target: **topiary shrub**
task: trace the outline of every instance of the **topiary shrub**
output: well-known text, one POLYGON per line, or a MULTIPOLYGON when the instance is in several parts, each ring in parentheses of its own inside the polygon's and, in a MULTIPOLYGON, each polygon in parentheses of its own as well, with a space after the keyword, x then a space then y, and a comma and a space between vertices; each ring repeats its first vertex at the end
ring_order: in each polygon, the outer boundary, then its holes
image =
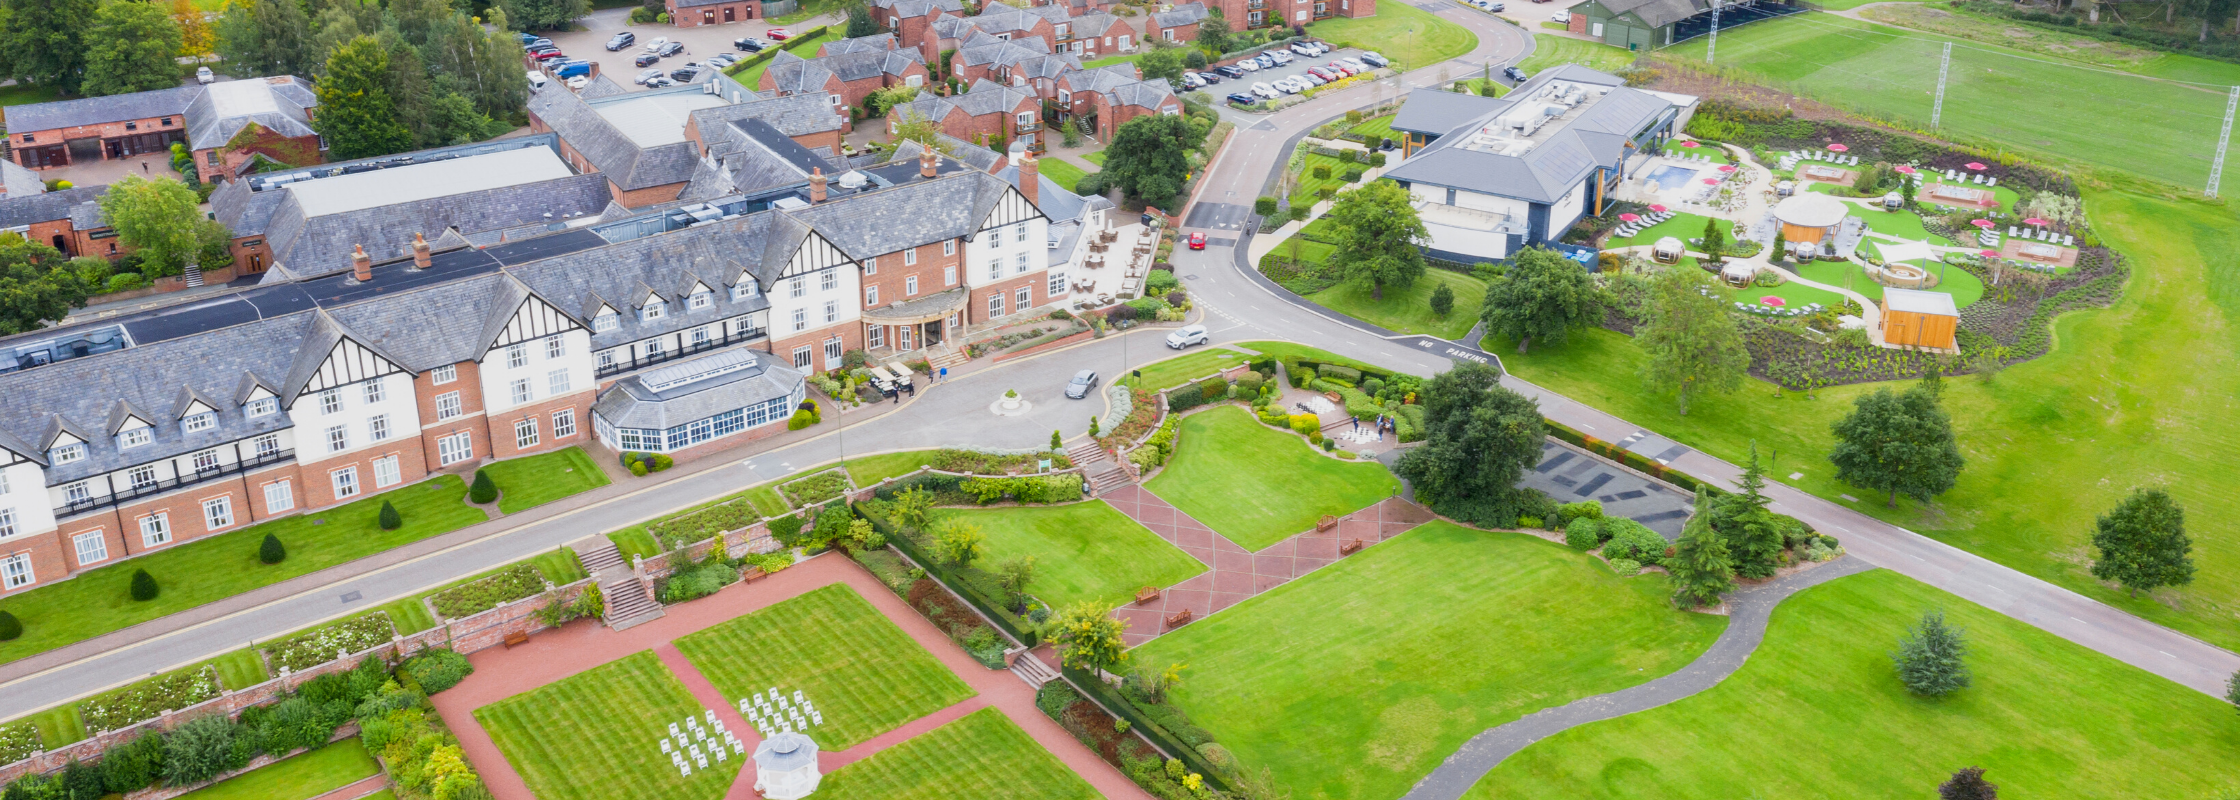
POLYGON ((160 587, 154 578, 144 569, 137 569, 132 577, 129 590, 131 598, 136 601, 148 601, 156 598, 160 592, 160 587))
POLYGON ((1565 528, 1565 541, 1568 546, 1583 551, 1592 549, 1601 543, 1601 526, 1598 520, 1582 517, 1571 520, 1565 528))
POLYGON ((0 609, 0 641, 10 641, 20 637, 23 631, 23 627, 20 621, 11 613, 0 609))
POLYGON ((1323 378, 1343 381, 1350 385, 1358 384, 1361 379, 1361 372, 1356 369, 1335 365, 1321 365, 1317 370, 1317 374, 1323 378))
POLYGON ((799 410, 788 421, 787 426, 788 430, 801 430, 817 423, 817 416, 814 412, 807 410, 799 410))
POLYGON ((1599 523, 1605 542, 1602 553, 1605 558, 1613 560, 1628 559, 1648 565, 1660 564, 1668 543, 1663 536, 1633 520, 1622 518, 1607 518, 1599 523))
POLYGON ((1331 168, 1327 165, 1318 164, 1312 168, 1311 173, 1314 178, 1319 179, 1328 179, 1331 175, 1331 168))
POLYGON ((387 531, 399 529, 402 523, 401 515, 389 500, 384 499, 378 514, 378 522, 380 529, 387 531))
POLYGON ((425 652, 407 661, 403 666, 403 671, 417 683, 425 694, 432 695, 456 686, 475 670, 466 657, 452 650, 437 648, 425 652))
POLYGON ((799 546, 799 537, 805 522, 799 515, 790 514, 768 520, 766 528, 770 535, 779 542, 789 547, 799 546))
POLYGON ((1613 572, 1622 577, 1628 577, 1638 574, 1643 567, 1640 563, 1631 559, 1620 558, 1611 560, 1609 565, 1613 572))
POLYGON ((478 469, 470 487, 469 500, 476 504, 487 504, 497 499, 499 492, 495 483, 488 475, 486 471, 478 469))
POLYGON ((1559 518, 1566 524, 1573 520, 1581 518, 1599 520, 1604 518, 1604 512, 1600 502, 1596 500, 1584 501, 1564 504, 1558 507, 1559 518))
POLYGON ((645 477, 649 471, 645 463, 637 461, 629 462, 628 468, 632 475, 636 477, 645 477))
POLYGON ((270 565, 282 562, 286 557, 286 550, 280 539, 276 535, 269 533, 264 537, 259 550, 259 560, 264 564, 270 565))

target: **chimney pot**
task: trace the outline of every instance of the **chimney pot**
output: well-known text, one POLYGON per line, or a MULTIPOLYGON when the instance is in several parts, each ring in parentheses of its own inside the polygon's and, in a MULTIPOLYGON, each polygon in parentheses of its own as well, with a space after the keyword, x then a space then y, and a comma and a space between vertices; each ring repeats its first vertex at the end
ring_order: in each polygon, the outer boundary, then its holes
POLYGON ((372 264, 370 256, 364 250, 362 244, 354 246, 354 251, 352 256, 353 270, 353 279, 360 283, 370 282, 372 278, 371 268, 372 264))
POLYGON ((422 233, 415 232, 412 246, 414 266, 414 270, 423 270, 431 267, 431 250, 422 233))
POLYGON ((827 178, 822 173, 820 168, 813 168, 813 173, 810 179, 811 189, 810 203, 824 203, 827 199, 827 178))
POLYGON ((1039 207, 1039 196, 1038 161, 1030 150, 1024 153, 1018 163, 1019 189, 1030 203, 1039 207))
POLYGON ((920 157, 921 177, 926 178, 933 178, 937 176, 938 157, 934 149, 929 145, 921 153, 920 157))

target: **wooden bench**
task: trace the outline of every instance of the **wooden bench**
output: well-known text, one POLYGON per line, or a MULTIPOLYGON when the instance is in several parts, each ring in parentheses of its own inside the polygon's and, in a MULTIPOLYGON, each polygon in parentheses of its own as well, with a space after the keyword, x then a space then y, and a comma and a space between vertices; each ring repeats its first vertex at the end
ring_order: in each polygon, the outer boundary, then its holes
POLYGON ((1339 552, 1341 556, 1350 555, 1363 549, 1364 543, 1362 539, 1357 538, 1342 544, 1339 552))
POLYGON ((1155 601, 1161 598, 1163 593, 1157 587, 1147 586, 1138 591, 1135 597, 1136 604, 1147 604, 1155 601))
POLYGON ((767 577, 767 573, 759 568, 748 568, 742 574, 742 582, 752 582, 767 577))
POLYGON ((506 635, 503 640, 503 645, 509 649, 515 645, 528 643, 530 636, 525 632, 513 632, 506 635))
POLYGON ((1180 627, 1192 621, 1193 617, 1193 613, 1188 609, 1183 609, 1167 617, 1165 621, 1165 627, 1169 630, 1180 627))
POLYGON ((1337 526, 1341 518, 1334 515, 1325 514, 1320 517, 1315 526, 1317 532, 1327 531, 1337 526))

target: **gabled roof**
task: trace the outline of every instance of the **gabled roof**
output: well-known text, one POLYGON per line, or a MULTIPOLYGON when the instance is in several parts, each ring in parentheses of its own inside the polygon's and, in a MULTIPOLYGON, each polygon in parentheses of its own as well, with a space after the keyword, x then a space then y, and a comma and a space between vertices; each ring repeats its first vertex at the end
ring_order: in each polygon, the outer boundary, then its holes
POLYGON ((587 82, 586 86, 577 92, 580 97, 587 100, 626 94, 630 89, 613 80, 603 73, 601 73, 587 82))
MULTIPOLYGON (((1615 166, 1623 156, 1626 142, 1675 106, 1673 99, 1626 87, 1616 77, 1572 64, 1545 71, 1503 97, 1487 111, 1458 124, 1386 174, 1394 180, 1457 188, 1540 203, 1553 203, 1572 191, 1596 168, 1615 166), (1581 87, 1588 96, 1584 103, 1545 122, 1529 148, 1514 156, 1472 143, 1499 120, 1518 112, 1538 115, 1546 108, 1561 106, 1545 96, 1545 91, 1559 82, 1581 87)), ((1452 102, 1433 94, 1420 91, 1411 94, 1407 103, 1430 99, 1440 108, 1452 102)), ((1449 108, 1424 117, 1453 113, 1449 108)))
POLYGON ((837 76, 822 59, 807 59, 782 49, 765 67, 764 78, 772 86, 771 90, 781 95, 813 94, 822 95, 830 93, 833 89, 830 84, 837 76))
POLYGON ((829 240, 852 259, 861 260, 925 244, 975 235, 1002 211, 1009 215, 1040 216, 1011 185, 987 173, 972 170, 854 195, 783 213, 827 235, 829 240), (1006 202, 1023 206, 1006 208, 1006 202))
POLYGON ((616 186, 625 191, 682 183, 689 178, 698 160, 697 148, 685 140, 643 149, 576 93, 564 91, 535 91, 529 99, 529 110, 551 128, 573 149, 616 186))
POLYGON ((1072 26, 1071 33, 1074 38, 1089 38, 1101 36, 1115 26, 1122 24, 1122 19, 1112 14, 1099 11, 1072 18, 1072 26))
POLYGON ((47 192, 43 181, 36 172, 16 164, 13 160, 0 159, 0 198, 23 198, 47 192))
POLYGON ((1084 91, 1107 92, 1125 84, 1140 81, 1140 76, 1136 67, 1128 62, 1068 73, 1060 77, 1060 81, 1071 91, 1078 92, 1084 91))
POLYGON ((962 0, 870 0, 873 7, 890 9, 900 17, 918 17, 937 12, 943 12, 961 15, 964 11, 962 0))
POLYGON ((1439 136, 1507 106, 1507 101, 1498 98, 1426 88, 1419 88, 1410 92, 1391 123, 1393 130, 1439 136))
POLYGON ((983 78, 974 83, 969 91, 963 94, 945 97, 927 96, 897 106, 888 113, 918 114, 938 123, 946 119, 952 111, 960 111, 966 115, 974 117, 990 114, 1008 114, 1017 112, 1021 104, 1035 102, 1035 96, 1030 93, 983 78))
POLYGON ((869 36, 834 40, 824 43, 820 49, 820 56, 830 56, 857 52, 884 51, 894 50, 899 47, 894 33, 882 33, 869 36))
POLYGON ((841 130, 847 117, 842 113, 837 113, 826 97, 820 94, 762 98, 759 94, 737 104, 696 110, 691 115, 692 124, 699 133, 704 153, 720 150, 733 122, 746 119, 760 120, 791 138, 841 130))
POLYGON ((1709 11, 1710 7, 1707 0, 1599 0, 1600 4, 1615 17, 1631 11, 1652 27, 1661 27, 1709 11))
POLYGON ((422 372, 449 364, 479 359, 493 334, 485 335, 488 320, 503 306, 502 315, 509 318, 521 294, 507 295, 508 288, 519 284, 500 272, 406 291, 378 299, 330 309, 329 313, 340 326, 360 332, 365 342, 395 356, 403 368, 422 372), (510 295, 514 304, 504 302, 510 295))
POLYGON ((1210 15, 1206 7, 1201 1, 1174 6, 1171 10, 1151 12, 1150 16, 1154 27, 1163 28, 1184 26, 1201 22, 1210 15))
POLYGON ((188 125, 189 148, 198 150, 222 147, 252 122, 291 139, 316 135, 310 125, 310 110, 319 104, 307 81, 291 75, 213 83, 205 87, 185 111, 188 125))
MULTIPOLYGON (((719 291, 716 314, 671 314, 649 321, 630 311, 642 305, 648 292, 672 290, 689 276, 709 286, 729 289, 743 273, 753 275, 760 286, 769 287, 812 233, 807 227, 779 213, 759 213, 717 221, 660 235, 637 238, 506 268, 509 274, 558 309, 580 315, 578 322, 587 325, 601 303, 622 311, 616 330, 591 333, 594 348, 603 348, 651 336, 704 325, 713 320, 767 308, 769 302, 760 294, 744 300, 731 300, 727 291, 719 291)), ((662 295, 671 303, 683 299, 682 295, 662 295)))
POLYGON ((81 126, 97 125, 165 116, 183 116, 205 87, 197 85, 133 93, 10 106, 5 109, 9 132, 19 134, 81 126))
POLYGON ((1133 106, 1156 110, 1161 108, 1174 98, 1172 87, 1165 79, 1155 79, 1125 83, 1111 89, 1108 93, 1116 107, 1133 106))
POLYGON ((284 189, 261 193, 289 195, 276 206, 265 229, 275 261, 286 264, 297 276, 315 276, 349 269, 352 249, 362 244, 377 262, 408 255, 412 233, 438 237, 447 229, 456 229, 468 235, 526 225, 542 225, 599 213, 612 198, 604 176, 593 172, 553 179, 310 217, 300 199, 284 189))
MULTIPOLYGON (((1004 158, 1002 154, 945 133, 936 133, 936 139, 945 149, 940 150, 943 156, 982 172, 992 172, 1004 158)), ((924 145, 914 140, 905 139, 898 143, 889 156, 889 163, 914 163, 924 150, 924 145)))
POLYGON ((0 227, 16 227, 38 223, 70 219, 73 207, 82 203, 94 201, 106 192, 107 186, 86 186, 18 197, 12 195, 0 200, 0 227))

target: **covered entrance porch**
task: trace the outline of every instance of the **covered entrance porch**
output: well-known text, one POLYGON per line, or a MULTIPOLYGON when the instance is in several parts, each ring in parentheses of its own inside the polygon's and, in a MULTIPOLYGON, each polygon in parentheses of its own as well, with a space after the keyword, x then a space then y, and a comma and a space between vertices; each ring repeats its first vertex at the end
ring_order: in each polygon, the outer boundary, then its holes
POLYGON ((901 301, 879 308, 863 311, 862 321, 866 328, 865 336, 866 348, 875 357, 892 356, 938 346, 954 340, 963 330, 966 323, 964 315, 968 293, 962 287, 919 298, 901 301))

